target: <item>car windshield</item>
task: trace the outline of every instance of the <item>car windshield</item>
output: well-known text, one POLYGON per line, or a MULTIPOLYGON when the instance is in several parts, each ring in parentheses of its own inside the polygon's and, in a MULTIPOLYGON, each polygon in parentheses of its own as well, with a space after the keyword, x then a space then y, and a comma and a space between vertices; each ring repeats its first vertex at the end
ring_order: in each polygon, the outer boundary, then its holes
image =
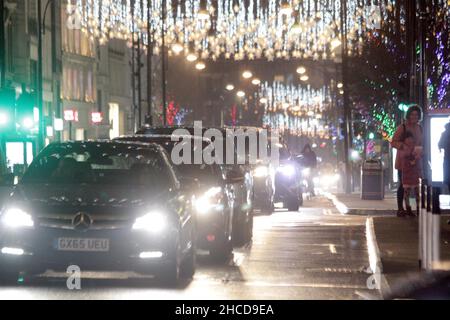
POLYGON ((177 166, 176 166, 181 176, 187 178, 191 178, 196 179, 202 184, 206 184, 218 182, 222 177, 220 168, 218 166, 201 164, 203 165, 187 164, 182 164, 177 166))
POLYGON ((74 184, 84 183, 97 184, 140 185, 164 187, 168 185, 170 180, 170 171, 163 157, 157 150, 135 145, 104 143, 74 143, 49 145, 32 163, 22 179, 21 183, 51 183, 74 184))

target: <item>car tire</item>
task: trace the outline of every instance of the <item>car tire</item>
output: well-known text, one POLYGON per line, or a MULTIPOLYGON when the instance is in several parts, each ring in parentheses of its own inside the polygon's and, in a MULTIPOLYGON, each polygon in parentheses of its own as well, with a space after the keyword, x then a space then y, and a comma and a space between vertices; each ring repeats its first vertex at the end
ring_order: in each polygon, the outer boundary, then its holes
POLYGON ((275 209, 274 202, 272 201, 268 202, 267 202, 266 206, 263 208, 262 212, 268 215, 272 215, 275 209))
POLYGON ((180 268, 180 275, 182 278, 189 279, 193 278, 194 275, 196 270, 196 249, 194 243, 195 243, 195 239, 193 237, 192 242, 192 246, 189 252, 182 262, 180 268))
POLYGON ((302 207, 304 203, 303 195, 304 194, 300 193, 299 198, 299 206, 302 207))
POLYGON ((241 247, 245 245, 252 239, 253 231, 253 215, 254 214, 250 213, 245 218, 245 220, 236 220, 233 226, 233 245, 236 247, 241 247))
POLYGON ((170 286, 174 286, 178 284, 180 278, 180 274, 181 264, 179 258, 179 254, 180 250, 179 246, 179 242, 175 245, 175 249, 173 253, 172 254, 173 256, 168 264, 163 267, 160 271, 157 277, 163 284, 170 286))
POLYGON ((254 218, 253 214, 251 214, 247 225, 247 234, 246 243, 250 243, 252 241, 253 237, 253 228, 254 218))
POLYGON ((294 197, 287 201, 287 206, 289 211, 296 212, 298 211, 300 206, 300 202, 298 198, 294 198, 294 197))
POLYGON ((233 250, 232 242, 229 240, 222 240, 224 241, 215 248, 210 250, 210 256, 215 260, 220 261, 218 262, 223 262, 227 261, 230 257, 233 250))

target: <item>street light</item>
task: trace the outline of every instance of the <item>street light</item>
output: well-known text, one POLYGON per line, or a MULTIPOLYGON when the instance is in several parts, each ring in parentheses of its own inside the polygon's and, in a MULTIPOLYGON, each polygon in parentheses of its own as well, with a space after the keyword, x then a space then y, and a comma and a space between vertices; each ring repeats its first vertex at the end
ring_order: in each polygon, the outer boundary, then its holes
POLYGON ((200 71, 205 69, 206 67, 205 63, 203 62, 198 62, 195 67, 196 69, 200 71))
POLYGON ((196 61, 198 59, 196 55, 192 53, 189 53, 186 57, 187 61, 192 62, 196 61))
POLYGON ((256 78, 252 80, 252 84, 255 85, 260 85, 261 81, 257 78, 256 78))
POLYGON ((304 82, 305 82, 309 80, 309 76, 307 75, 302 75, 304 76, 300 77, 300 80, 304 82))
POLYGON ((241 98, 245 97, 245 92, 241 91, 238 91, 237 94, 238 97, 241 98))
POLYGON ((229 84, 226 86, 226 90, 229 91, 233 91, 235 87, 233 86, 235 85, 229 84))
POLYGON ((242 78, 248 79, 252 77, 253 75, 251 71, 244 71, 242 75, 244 77, 242 78))
POLYGON ((298 67, 296 71, 297 73, 302 75, 306 73, 306 68, 302 66, 298 67))

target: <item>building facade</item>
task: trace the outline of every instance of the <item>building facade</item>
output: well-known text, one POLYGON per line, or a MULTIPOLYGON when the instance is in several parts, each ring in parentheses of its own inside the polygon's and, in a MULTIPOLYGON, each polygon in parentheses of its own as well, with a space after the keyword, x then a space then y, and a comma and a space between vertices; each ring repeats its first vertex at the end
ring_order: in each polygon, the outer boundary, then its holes
MULTIPOLYGON (((131 51, 125 41, 116 40, 100 45, 96 39, 85 34, 71 22, 72 8, 67 5, 67 1, 43 0, 41 9, 42 43, 42 95, 43 137, 46 144, 57 141, 97 139, 105 139, 133 133, 135 128, 131 83, 131 51)), ((25 92, 35 96, 37 106, 39 70, 38 66, 39 28, 37 0, 7 0, 5 6, 5 63, 6 67, 4 88, 15 91, 16 100, 25 92)), ((35 129, 24 133, 15 130, 1 133, 1 167, 8 172, 16 171, 30 163, 35 155, 39 152, 38 135, 36 131, 40 119, 35 117, 35 129)))

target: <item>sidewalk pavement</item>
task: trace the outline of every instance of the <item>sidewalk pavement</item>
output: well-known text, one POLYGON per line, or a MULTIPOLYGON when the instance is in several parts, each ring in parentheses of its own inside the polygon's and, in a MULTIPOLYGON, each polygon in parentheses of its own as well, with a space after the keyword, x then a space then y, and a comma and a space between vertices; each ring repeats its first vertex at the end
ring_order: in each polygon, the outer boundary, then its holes
POLYGON ((360 215, 396 215, 397 211, 397 206, 396 195, 393 193, 387 193, 384 200, 362 200, 360 194, 361 193, 343 194, 341 193, 337 194, 325 193, 325 195, 336 207, 341 214, 360 215))
MULTIPOLYGON (((418 218, 379 217, 374 217, 373 220, 374 231, 381 261, 382 271, 388 286, 380 289, 385 292, 395 291, 416 273, 420 272, 418 257, 419 248, 418 218)), ((447 224, 449 216, 441 216, 441 240, 440 253, 442 262, 450 262, 450 225, 447 224)))
MULTIPOLYGON (((386 194, 385 200, 361 200, 360 194, 337 194, 323 193, 334 204, 341 214, 360 215, 368 216, 366 226, 369 256, 372 272, 382 271, 379 283, 383 296, 389 296, 389 292, 396 291, 407 283, 412 281, 422 271, 419 267, 419 234, 418 218, 396 218, 397 207, 396 196, 393 192, 386 194)), ((450 263, 450 230, 449 219, 450 195, 441 195, 440 199, 441 205, 441 241, 440 252, 441 260, 449 269, 450 263)))

